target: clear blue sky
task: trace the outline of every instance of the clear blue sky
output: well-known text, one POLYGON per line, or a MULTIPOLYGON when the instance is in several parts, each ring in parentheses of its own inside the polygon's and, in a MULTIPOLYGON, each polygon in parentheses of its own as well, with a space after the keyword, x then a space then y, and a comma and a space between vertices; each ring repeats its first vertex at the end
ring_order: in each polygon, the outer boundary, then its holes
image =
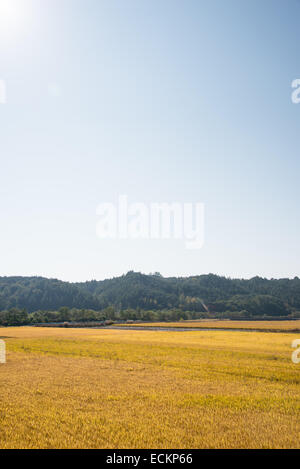
POLYGON ((7 104, 0 106, 0 155, 1 161, 0 210, 0 275, 40 275, 74 281, 115 276, 130 270, 146 272, 159 271, 164 275, 191 275, 211 272, 234 277, 292 277, 300 274, 299 159, 300 106, 291 103, 291 81, 300 77, 300 1, 292 0, 9 0, 15 3, 16 11, 10 14, 2 32, 0 19, 0 78, 7 83, 7 104), (120 194, 128 194, 131 202, 202 202, 206 204, 205 245, 200 251, 186 251, 183 241, 101 241, 96 237, 97 207, 100 202, 115 202, 120 194))

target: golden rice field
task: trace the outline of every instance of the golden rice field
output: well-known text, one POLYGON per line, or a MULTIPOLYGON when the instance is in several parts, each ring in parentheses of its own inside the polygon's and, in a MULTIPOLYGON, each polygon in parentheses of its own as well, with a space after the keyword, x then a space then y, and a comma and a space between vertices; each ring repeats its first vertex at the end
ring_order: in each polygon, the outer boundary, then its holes
POLYGON ((274 321, 246 321, 224 320, 186 320, 188 321, 173 322, 139 323, 119 324, 116 326, 131 327, 137 326, 150 327, 165 327, 188 328, 195 327, 193 328, 227 329, 231 329, 252 330, 274 332, 282 331, 299 332, 300 334, 300 320, 274 321))
POLYGON ((290 333, 243 332, 235 331, 148 331, 36 328, 0 328, 0 337, 7 342, 7 363, 0 366, 0 448, 202 448, 300 448, 300 366, 291 362, 291 342, 298 336, 290 333))

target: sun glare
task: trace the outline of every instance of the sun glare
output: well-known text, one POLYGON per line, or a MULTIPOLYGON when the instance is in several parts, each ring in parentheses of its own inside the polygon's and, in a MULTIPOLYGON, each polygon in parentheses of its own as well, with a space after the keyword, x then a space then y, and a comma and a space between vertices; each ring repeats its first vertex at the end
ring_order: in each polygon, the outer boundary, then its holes
POLYGON ((25 18, 25 0, 0 0, 0 35, 3 36, 15 34, 19 32, 22 26, 22 24, 25 18))

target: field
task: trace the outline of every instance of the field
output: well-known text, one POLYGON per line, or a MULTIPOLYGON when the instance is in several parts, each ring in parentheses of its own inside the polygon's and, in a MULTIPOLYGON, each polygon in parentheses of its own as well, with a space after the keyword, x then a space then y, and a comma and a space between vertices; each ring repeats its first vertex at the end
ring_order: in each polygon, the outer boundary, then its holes
POLYGON ((287 332, 193 331, 147 331, 32 328, 0 328, 0 338, 5 340, 7 347, 7 363, 0 366, 0 448, 275 448, 300 448, 300 366, 291 362, 291 342, 299 336, 287 332))
POLYGON ((185 321, 175 322, 140 323, 118 324, 117 327, 132 327, 136 326, 149 327, 163 327, 188 328, 219 329, 229 329, 249 330, 249 331, 253 330, 269 332, 283 332, 287 331, 292 332, 300 332, 300 320, 274 321, 245 321, 223 320, 189 320, 185 321))

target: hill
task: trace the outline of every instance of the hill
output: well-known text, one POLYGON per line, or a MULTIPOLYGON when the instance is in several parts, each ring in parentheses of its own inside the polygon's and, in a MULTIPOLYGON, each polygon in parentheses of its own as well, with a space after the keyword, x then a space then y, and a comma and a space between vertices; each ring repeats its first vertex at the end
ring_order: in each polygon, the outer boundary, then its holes
POLYGON ((300 279, 267 279, 256 277, 249 280, 227 278, 211 274, 184 278, 164 278, 158 273, 149 275, 133 272, 129 272, 120 277, 102 281, 91 281, 83 283, 71 283, 39 277, 0 277, 0 311, 23 310, 27 313, 32 313, 38 311, 58 311, 65 306, 65 313, 67 309, 102 311, 102 315, 95 316, 91 319, 107 318, 140 319, 145 317, 144 311, 153 311, 154 319, 163 319, 161 315, 154 313, 162 310, 168 319, 172 310, 171 319, 186 317, 183 313, 190 312, 187 318, 212 317, 286 317, 297 313, 300 309, 300 279))

